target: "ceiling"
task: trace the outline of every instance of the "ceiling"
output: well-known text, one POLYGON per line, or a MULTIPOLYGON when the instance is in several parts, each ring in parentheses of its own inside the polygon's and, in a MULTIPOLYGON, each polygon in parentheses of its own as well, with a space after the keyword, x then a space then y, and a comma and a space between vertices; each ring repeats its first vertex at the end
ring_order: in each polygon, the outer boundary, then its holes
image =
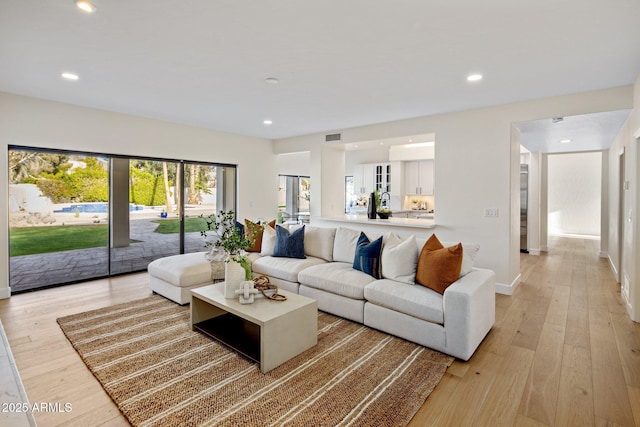
POLYGON ((78 10, 72 0, 1 0, 0 5, 0 91, 53 100, 270 139, 281 138, 434 114, 632 84, 640 72, 640 0, 574 0, 529 2, 497 0, 424 1, 330 0, 314 2, 295 0, 187 0, 93 0, 97 10, 91 15, 78 10), (78 81, 66 81, 60 77, 63 72, 78 73, 78 81), (469 83, 465 78, 472 73, 484 74, 484 80, 469 83), (268 77, 280 79, 278 85, 265 82, 268 77), (273 120, 273 125, 263 125, 265 119, 273 120))
POLYGON ((561 153, 581 151, 597 151, 609 149, 632 110, 620 110, 616 111, 553 118, 513 123, 520 131, 520 139, 521 145, 531 152, 554 153, 561 153))

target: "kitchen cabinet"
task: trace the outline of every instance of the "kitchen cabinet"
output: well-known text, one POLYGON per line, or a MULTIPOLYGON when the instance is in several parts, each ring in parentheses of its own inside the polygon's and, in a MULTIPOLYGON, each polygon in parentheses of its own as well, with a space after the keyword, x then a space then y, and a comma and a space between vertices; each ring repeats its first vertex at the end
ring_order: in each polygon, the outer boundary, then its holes
POLYGON ((418 161, 409 161, 404 163, 405 177, 405 193, 411 195, 433 195, 434 191, 434 160, 420 160, 418 161))
POLYGON ((385 192, 390 192, 391 182, 391 167, 389 163, 385 163, 381 164, 374 164, 374 189, 379 191, 380 193, 385 192))
POLYGON ((354 187, 356 194, 363 195, 368 195, 373 191, 378 190, 381 192, 390 191, 391 179, 391 168, 389 163, 373 163, 371 164, 364 164, 356 165, 354 169, 354 187))

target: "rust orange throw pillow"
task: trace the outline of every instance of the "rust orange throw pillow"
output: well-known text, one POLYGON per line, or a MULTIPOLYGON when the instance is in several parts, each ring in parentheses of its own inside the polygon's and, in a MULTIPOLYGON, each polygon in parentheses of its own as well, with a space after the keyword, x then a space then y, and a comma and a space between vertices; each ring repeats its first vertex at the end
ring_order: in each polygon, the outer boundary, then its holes
POLYGON ((434 233, 424 245, 419 256, 416 274, 416 282, 441 294, 444 294, 445 289, 459 278, 462 264, 463 252, 463 248, 461 243, 450 247, 445 248, 434 233))
MULTIPOLYGON (((261 251, 263 231, 264 231, 264 225, 262 224, 255 223, 245 218, 245 236, 249 241, 251 245, 247 248, 247 252, 259 252, 261 251)), ((273 220, 268 223, 273 229, 277 221, 273 220)))

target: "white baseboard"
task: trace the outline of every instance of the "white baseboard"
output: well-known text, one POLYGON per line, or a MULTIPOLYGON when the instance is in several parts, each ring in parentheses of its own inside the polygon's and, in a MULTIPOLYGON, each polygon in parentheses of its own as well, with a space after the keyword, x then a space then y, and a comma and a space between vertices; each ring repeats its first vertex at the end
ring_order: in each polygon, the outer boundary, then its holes
POLYGON ((541 246, 540 249, 541 252, 548 252, 548 246, 541 246))
POLYGON ((541 251, 540 249, 529 249, 528 251, 529 255, 532 255, 539 256, 541 251))
POLYGON ((520 283, 521 281, 521 274, 518 274, 518 275, 513 281, 511 284, 496 283, 496 293, 506 295, 512 295, 520 283))
POLYGON ((614 274, 614 277, 616 278, 616 282, 618 280, 619 276, 617 269, 614 264, 610 256, 607 256, 608 263, 611 269, 614 274))
POLYGON ((0 299, 5 299, 10 297, 11 296, 11 292, 9 287, 5 287, 7 288, 0 288, 0 299))
POLYGON ((599 257, 602 258, 608 258, 609 256, 608 252, 604 251, 600 251, 599 253, 599 257))

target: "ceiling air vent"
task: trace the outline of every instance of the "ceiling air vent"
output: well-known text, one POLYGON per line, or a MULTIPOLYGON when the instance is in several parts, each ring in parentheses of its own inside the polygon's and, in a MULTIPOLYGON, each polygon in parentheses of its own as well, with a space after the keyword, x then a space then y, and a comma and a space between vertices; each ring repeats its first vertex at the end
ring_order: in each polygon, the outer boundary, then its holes
POLYGON ((341 134, 339 133, 335 133, 337 134, 327 134, 325 137, 325 141, 328 142, 332 142, 341 141, 341 134))

